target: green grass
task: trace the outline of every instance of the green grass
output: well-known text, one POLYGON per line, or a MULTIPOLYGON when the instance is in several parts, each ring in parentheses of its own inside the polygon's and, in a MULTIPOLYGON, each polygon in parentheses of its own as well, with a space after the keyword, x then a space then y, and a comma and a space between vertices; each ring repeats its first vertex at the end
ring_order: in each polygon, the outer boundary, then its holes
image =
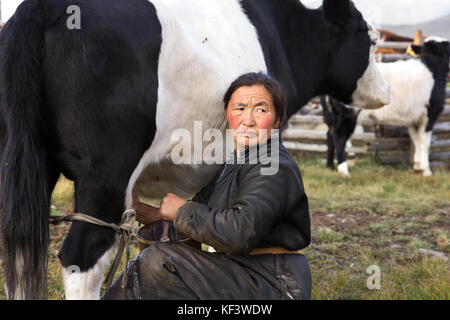
POLYGON ((314 158, 298 159, 311 207, 317 210, 340 211, 359 209, 368 213, 395 215, 429 215, 440 206, 446 207, 450 198, 450 183, 448 171, 436 171, 435 176, 428 179, 405 169, 377 165, 371 158, 367 157, 357 162, 351 169, 351 178, 344 178, 335 172, 325 169, 321 159, 314 158))
MULTIPOLYGON (((326 169, 323 160, 318 157, 297 156, 310 206, 312 233, 312 244, 303 251, 312 266, 312 299, 450 299, 450 275, 449 264, 441 259, 419 253, 419 248, 430 249, 450 254, 449 236, 450 230, 450 171, 436 170, 433 177, 426 178, 402 167, 381 166, 370 157, 359 159, 350 168, 351 178, 343 178, 338 173, 326 169), (380 268, 380 290, 367 289, 367 280, 370 275, 365 271, 373 264, 380 268)), ((50 226, 52 239, 49 251, 48 299, 64 299, 64 292, 57 255, 68 229, 69 225, 50 226)), ((52 196, 52 214, 64 214, 73 210, 73 183, 61 178, 52 196)), ((0 266, 0 299, 4 299, 4 278, 0 266)), ((132 256, 139 252, 134 242, 131 249, 132 256)))
POLYGON ((326 243, 327 242, 339 242, 343 239, 343 235, 338 232, 336 232, 329 228, 325 227, 319 227, 317 231, 316 232, 316 237, 321 241, 326 243))
POLYGON ((445 170, 436 170, 433 177, 426 178, 400 166, 381 166, 370 157, 358 159, 354 166, 350 168, 351 178, 343 178, 336 172, 326 169, 323 159, 317 157, 300 155, 296 157, 303 176, 306 192, 309 198, 312 223, 312 244, 304 252, 310 262, 313 276, 312 299, 442 299, 446 300, 450 298, 450 272, 448 263, 438 258, 417 253, 421 247, 449 254, 450 198, 450 172, 445 170), (368 276, 365 269, 373 264, 379 266, 381 271, 381 286, 379 290, 369 290, 366 283, 368 276))

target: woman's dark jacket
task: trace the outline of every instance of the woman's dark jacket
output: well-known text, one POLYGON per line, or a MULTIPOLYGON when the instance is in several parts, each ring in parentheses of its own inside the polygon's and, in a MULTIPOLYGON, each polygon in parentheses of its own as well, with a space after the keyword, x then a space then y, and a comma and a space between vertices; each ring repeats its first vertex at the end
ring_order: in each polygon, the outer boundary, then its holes
MULTIPOLYGON (((174 225, 177 231, 197 241, 202 242, 214 247, 216 251, 237 254, 249 254, 254 248, 277 247, 283 247, 290 250, 298 250, 310 245, 310 221, 308 203, 298 165, 289 153, 281 143, 273 143, 279 151, 279 168, 277 173, 273 175, 261 175, 261 169, 269 167, 269 164, 262 164, 258 156, 258 164, 231 164, 225 164, 215 179, 198 193, 194 198, 179 209, 174 220, 174 225)), ((277 156, 271 143, 267 143, 269 156, 277 156), (271 146, 275 152, 271 153, 271 146)), ((248 149, 245 155, 247 161, 250 157, 248 149)))
POLYGON ((298 250, 307 246, 310 241, 310 223, 307 198, 305 194, 300 173, 297 165, 285 148, 280 143, 279 148, 279 169, 275 175, 261 175, 261 169, 270 167, 261 163, 255 164, 226 164, 211 183, 200 191, 191 201, 180 207, 173 223, 177 231, 193 239, 214 247, 219 253, 209 253, 182 243, 156 243, 148 247, 130 262, 128 269, 128 281, 124 288, 121 284, 123 274, 104 295, 103 299, 178 299, 237 300, 260 299, 268 300, 277 299, 309 299, 311 292, 311 275, 308 262, 302 254, 269 254, 247 255, 255 248, 282 247, 292 250, 298 250))

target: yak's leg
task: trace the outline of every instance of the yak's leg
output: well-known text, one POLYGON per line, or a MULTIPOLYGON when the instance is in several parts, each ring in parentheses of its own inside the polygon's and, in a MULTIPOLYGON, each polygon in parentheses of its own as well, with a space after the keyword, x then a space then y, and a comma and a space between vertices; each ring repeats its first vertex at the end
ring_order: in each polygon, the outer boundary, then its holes
POLYGON ((422 133, 421 131, 422 137, 422 145, 421 152, 420 167, 423 172, 424 177, 425 176, 431 176, 432 174, 429 161, 429 152, 431 144, 432 135, 432 131, 423 131, 422 133))
POLYGON ((355 130, 357 122, 357 115, 354 110, 341 105, 340 113, 336 127, 335 140, 337 157, 338 169, 339 173, 345 176, 350 176, 346 159, 346 146, 355 130))
POLYGON ((349 176, 348 166, 346 160, 346 153, 345 149, 347 140, 345 136, 337 136, 335 141, 336 145, 336 149, 338 168, 338 172, 345 176, 349 176))
POLYGON ((327 162, 326 166, 332 170, 334 170, 334 157, 335 149, 333 139, 333 137, 335 130, 336 115, 334 113, 333 107, 330 103, 331 98, 326 96, 321 96, 320 99, 323 111, 323 119, 328 127, 327 136, 327 162))
POLYGON ((113 257, 115 246, 111 246, 95 263, 89 270, 81 271, 77 265, 72 265, 62 268, 61 272, 64 284, 65 292, 65 296, 67 300, 98 300, 100 297, 100 291, 103 280, 103 273, 105 268, 109 263, 113 257))
MULTIPOLYGON (((104 269, 111 259, 114 252, 116 233, 111 229, 83 222, 74 221, 61 249, 59 256, 63 268, 62 273, 66 294, 66 299, 99 299, 104 269)), ((107 222, 119 223, 124 207, 126 184, 121 185, 112 177, 89 176, 91 177, 81 179, 75 185, 76 211, 96 217, 107 222)))
POLYGON ((432 175, 431 169, 429 163, 429 151, 431 144, 432 131, 425 131, 425 123, 422 123, 418 126, 410 127, 409 132, 415 148, 414 157, 414 164, 413 169, 418 171, 422 171, 424 176, 428 176, 432 175))
POLYGON ((421 146, 419 134, 419 127, 417 126, 413 126, 409 127, 409 133, 414 146, 413 169, 417 171, 420 170, 420 159, 421 149, 420 151, 421 146))
POLYGON ((431 100, 428 109, 427 117, 426 126, 423 130, 423 148, 421 151, 421 157, 420 161, 424 176, 431 176, 432 173, 429 162, 429 156, 431 144, 432 136, 432 130, 439 116, 444 109, 445 102, 443 98, 441 99, 437 98, 441 95, 436 95, 434 99, 431 100))
POLYGON ((338 167, 338 172, 343 175, 345 176, 349 176, 348 166, 346 160, 346 153, 345 148, 347 140, 347 137, 343 135, 339 135, 337 133, 333 135, 334 145, 335 143, 336 152, 338 167))
POLYGON ((333 139, 333 134, 331 133, 332 129, 329 129, 327 133, 327 162, 326 166, 332 170, 334 170, 334 157, 335 149, 333 139))

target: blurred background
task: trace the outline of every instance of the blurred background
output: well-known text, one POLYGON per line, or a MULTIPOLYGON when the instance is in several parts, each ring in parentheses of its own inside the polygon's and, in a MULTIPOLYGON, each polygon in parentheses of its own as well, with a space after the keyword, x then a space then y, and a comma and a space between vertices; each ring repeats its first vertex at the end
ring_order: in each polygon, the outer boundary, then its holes
MULTIPOLYGON (((374 27, 385 29, 404 36, 413 37, 417 29, 421 29, 426 34, 430 34, 447 38, 450 38, 450 1, 446 0, 380 0, 376 1, 366 0, 353 0, 356 6, 361 12, 366 20, 371 23, 374 27)), ((322 4, 322 0, 303 0, 302 3, 311 8, 317 8, 322 4)))

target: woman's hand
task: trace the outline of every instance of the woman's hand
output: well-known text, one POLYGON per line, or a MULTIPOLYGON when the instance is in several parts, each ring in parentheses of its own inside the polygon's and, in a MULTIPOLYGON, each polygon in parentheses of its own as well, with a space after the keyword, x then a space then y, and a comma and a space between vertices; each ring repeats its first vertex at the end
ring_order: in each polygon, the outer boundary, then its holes
POLYGON ((172 193, 169 193, 162 199, 161 204, 159 209, 162 220, 173 221, 177 212, 180 207, 186 203, 187 202, 183 199, 172 193))
POLYGON ((136 212, 136 220, 141 223, 145 225, 147 225, 156 221, 158 221, 162 220, 162 219, 159 208, 154 207, 146 204, 139 201, 138 197, 134 190, 132 190, 132 205, 136 212))

